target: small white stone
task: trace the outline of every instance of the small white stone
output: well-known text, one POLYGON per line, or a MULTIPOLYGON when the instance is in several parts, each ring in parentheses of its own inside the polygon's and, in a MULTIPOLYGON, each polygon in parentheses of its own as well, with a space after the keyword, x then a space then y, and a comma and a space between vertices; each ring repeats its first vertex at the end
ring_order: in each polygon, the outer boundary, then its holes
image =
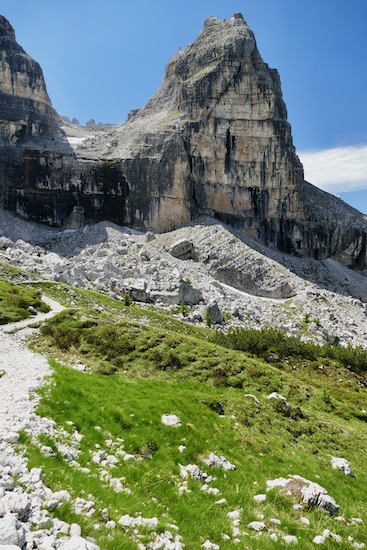
POLYGON ((310 520, 307 518, 302 516, 301 518, 300 516, 300 522, 305 525, 309 526, 310 524, 310 520))
POLYGON ((77 536, 81 536, 81 532, 82 532, 80 524, 72 523, 69 530, 70 537, 77 536))
POLYGON ((19 436, 17 433, 13 432, 9 432, 9 433, 4 435, 3 438, 4 441, 11 444, 15 444, 18 442, 19 436))
POLYGON ((257 502, 265 502, 267 497, 266 496, 265 494, 258 494, 253 497, 253 499, 257 502))
POLYGON ((133 518, 128 514, 127 514, 123 516, 118 520, 118 524, 122 526, 123 527, 130 527, 132 526, 134 522, 134 518, 133 518))
POLYGON ((220 546, 214 543, 212 543, 208 538, 201 546, 203 549, 208 550, 219 550, 220 548, 220 546))
POLYGON ((286 535, 282 537, 282 538, 286 544, 298 544, 298 540, 296 536, 290 535, 286 535))
POLYGON ((228 512, 226 516, 233 520, 239 519, 240 517, 240 512, 239 510, 235 510, 231 512, 228 512))
POLYGON ((259 404, 259 400, 255 395, 251 394, 244 394, 243 398, 250 398, 257 404, 259 404))
POLYGON ((339 522, 346 523, 346 521, 344 517, 342 516, 338 516, 334 517, 334 520, 339 522))
POLYGON ((261 531, 265 529, 266 527, 265 523, 263 522, 258 521, 255 521, 251 522, 246 526, 256 531, 261 531))
POLYGON ((173 414, 163 414, 161 417, 162 424, 171 427, 180 427, 181 425, 181 423, 180 418, 173 414))
POLYGON ((107 529, 115 529, 116 527, 116 522, 112 520, 108 520, 110 521, 107 521, 106 525, 105 525, 107 529))
POLYGON ((338 457, 332 457, 332 468, 335 469, 339 469, 344 472, 344 474, 348 475, 351 477, 355 477, 353 473, 349 463, 346 459, 338 457))

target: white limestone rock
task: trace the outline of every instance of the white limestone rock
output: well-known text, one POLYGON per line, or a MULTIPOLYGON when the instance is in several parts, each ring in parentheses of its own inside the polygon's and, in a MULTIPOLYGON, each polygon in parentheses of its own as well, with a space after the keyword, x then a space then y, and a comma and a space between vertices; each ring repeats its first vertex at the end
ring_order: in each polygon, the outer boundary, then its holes
POLYGON ((257 521, 253 521, 248 524, 247 527, 254 530, 258 532, 262 531, 266 529, 266 526, 264 522, 257 521))
POLYGON ((217 544, 213 543, 208 539, 201 545, 201 549, 202 548, 206 550, 219 550, 220 548, 221 547, 217 544))
POLYGON ((277 399, 275 400, 280 400, 284 401, 284 402, 288 407, 290 406, 288 401, 285 397, 280 394, 279 394, 276 392, 272 392, 272 393, 268 395, 266 399, 268 400, 277 399))
POLYGON ((59 550, 100 550, 100 547, 94 543, 91 542, 79 536, 72 536, 69 540, 62 544, 62 545, 59 550))
POLYGON ((20 547, 24 546, 25 540, 25 533, 24 529, 22 525, 15 516, 8 513, 4 517, 0 519, 0 541, 4 544, 14 545, 20 547))
POLYGON ((253 400, 255 404, 259 404, 260 402, 259 400, 255 395, 251 394, 244 394, 243 398, 249 398, 253 400))
POLYGON ((351 477, 355 477, 350 466, 349 462, 345 459, 344 458, 332 457, 332 468, 335 469, 339 469, 345 474, 351 477))
POLYGON ((219 467, 229 471, 230 470, 235 470, 236 466, 235 465, 230 463, 224 456, 219 456, 214 453, 211 453, 208 458, 203 460, 203 461, 207 466, 214 467, 219 467))
POLYGON ((173 414, 163 414, 161 417, 162 424, 166 426, 173 427, 180 427, 181 425, 181 421, 178 416, 177 416, 173 414))
POLYGON ((298 538, 296 536, 292 535, 284 535, 286 536, 282 536, 282 538, 286 544, 298 544, 298 538))

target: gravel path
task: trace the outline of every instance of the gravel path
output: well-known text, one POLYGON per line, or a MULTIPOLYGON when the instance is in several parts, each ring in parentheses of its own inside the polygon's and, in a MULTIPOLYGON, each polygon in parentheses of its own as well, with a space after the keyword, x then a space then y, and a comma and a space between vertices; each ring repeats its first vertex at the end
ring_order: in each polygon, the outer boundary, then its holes
POLYGON ((7 440, 9 432, 16 432, 23 428, 29 422, 37 403, 37 399, 29 400, 30 393, 36 388, 40 386, 44 377, 50 373, 50 368, 47 359, 33 352, 27 348, 27 338, 33 331, 28 328, 23 331, 8 335, 4 330, 0 330, 0 371, 5 372, 0 379, 0 438, 7 440))
MULTIPOLYGON (((42 469, 34 468, 29 472, 25 458, 16 454, 14 444, 18 443, 18 431, 24 429, 29 433, 36 434, 52 426, 52 421, 38 416, 34 412, 39 400, 36 394, 31 401, 30 396, 43 382, 45 377, 51 373, 47 359, 27 348, 28 337, 35 333, 28 325, 51 317, 64 308, 58 302, 44 297, 43 300, 50 305, 51 311, 46 314, 40 314, 30 319, 0 328, 0 548, 30 550, 34 548, 45 550, 99 550, 98 546, 80 536, 82 530, 78 525, 74 527, 56 519, 52 520, 44 507, 48 500, 58 496, 42 483, 42 469), (21 329, 11 334, 8 331, 16 328, 21 329), (14 482, 17 478, 21 485, 14 482)), ((59 491, 59 498, 64 499, 68 495, 66 491, 59 491)))
POLYGON ((0 332, 8 333, 16 329, 20 329, 51 318, 56 314, 60 312, 65 309, 60 303, 50 298, 43 296, 42 301, 49 305, 51 309, 48 313, 40 313, 33 317, 29 318, 25 320, 7 324, 0 328, 0 332))
POLYGON ((29 422, 37 403, 37 399, 29 400, 30 393, 42 384, 43 378, 51 372, 47 359, 27 348, 27 339, 34 330, 24 327, 48 319, 64 309, 63 305, 45 296, 41 299, 51 307, 50 313, 39 314, 29 319, 9 324, 0 328, 0 372, 4 372, 0 379, 0 439, 7 439, 9 432, 16 432, 23 428, 29 422), (25 329, 12 334, 8 333, 15 329, 25 329))

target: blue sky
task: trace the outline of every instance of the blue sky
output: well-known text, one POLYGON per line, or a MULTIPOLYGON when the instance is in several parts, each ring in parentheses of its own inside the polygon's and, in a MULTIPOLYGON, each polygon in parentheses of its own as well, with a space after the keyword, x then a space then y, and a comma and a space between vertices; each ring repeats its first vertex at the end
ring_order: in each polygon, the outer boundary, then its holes
POLYGON ((57 111, 84 123, 90 118, 104 122, 123 122, 129 110, 143 105, 159 87, 166 63, 179 47, 184 47, 196 39, 207 16, 227 18, 240 11, 255 34, 260 53, 266 62, 279 70, 296 148, 305 167, 306 179, 335 194, 367 213, 367 78, 366 63, 367 41, 367 0, 154 0, 138 0, 134 2, 121 0, 64 0, 57 2, 49 0, 2 0, 0 11, 15 28, 17 40, 42 66, 49 94, 57 111))

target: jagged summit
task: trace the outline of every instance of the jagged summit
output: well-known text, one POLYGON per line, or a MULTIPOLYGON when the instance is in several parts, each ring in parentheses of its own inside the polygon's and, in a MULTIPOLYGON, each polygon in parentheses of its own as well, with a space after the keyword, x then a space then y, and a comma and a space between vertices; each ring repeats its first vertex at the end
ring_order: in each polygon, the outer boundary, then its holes
MULTIPOLYGON (((1 135, 6 137, 0 160, 1 181, 0 204, 30 219, 54 225, 68 225, 74 208, 85 212, 85 221, 91 223, 105 219, 121 224, 162 232, 180 227, 204 213, 227 223, 251 238, 287 253, 318 258, 331 257, 351 266, 366 266, 366 218, 337 199, 318 190, 304 181, 303 168, 296 154, 278 73, 264 62, 257 48, 254 36, 240 13, 229 19, 208 18, 198 38, 184 49, 180 49, 168 62, 161 87, 143 109, 134 111, 126 123, 107 132, 96 132, 91 139, 74 138, 67 150, 45 87, 41 69, 32 58, 19 56, 15 40, 3 40, 0 75, 8 88, 0 94, 1 135)), ((10 25, 3 22, 6 36, 13 36, 10 25)))
POLYGON ((5 17, 0 16, 0 46, 1 50, 0 65, 0 116, 1 124, 0 145, 15 145, 19 143, 33 142, 41 136, 61 137, 58 121, 59 117, 53 109, 46 87, 41 67, 36 61, 32 59, 16 41, 14 29, 5 17))
POLYGON ((4 16, 0 15, 0 40, 2 41, 4 40, 15 41, 15 33, 14 29, 10 23, 4 16))
POLYGON ((214 97, 221 93, 222 89, 214 89, 203 91, 197 89, 202 82, 208 86, 214 79, 216 73, 230 57, 232 63, 238 61, 230 70, 234 76, 238 68, 238 64, 246 57, 251 55, 256 47, 254 35, 245 22, 241 14, 237 15, 228 20, 211 17, 206 20, 199 36, 195 41, 184 49, 180 49, 169 61, 166 67, 163 83, 159 91, 147 104, 146 110, 155 109, 159 106, 177 108, 182 112, 186 112, 195 115, 195 108, 201 105, 191 101, 194 95, 205 100, 209 96, 214 97))

